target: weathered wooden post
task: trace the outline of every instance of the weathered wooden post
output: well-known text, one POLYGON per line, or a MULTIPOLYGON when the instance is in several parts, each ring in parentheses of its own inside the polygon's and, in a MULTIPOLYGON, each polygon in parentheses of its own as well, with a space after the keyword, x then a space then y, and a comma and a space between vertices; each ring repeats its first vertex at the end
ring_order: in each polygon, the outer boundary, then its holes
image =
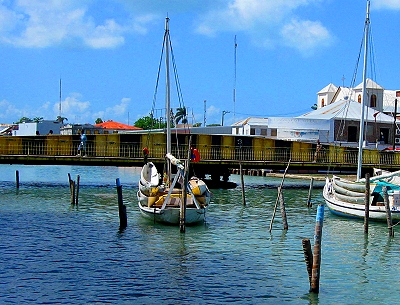
POLYGON ((308 196, 307 203, 307 207, 312 207, 311 197, 312 195, 313 186, 314 178, 312 177, 310 181, 309 191, 308 196))
POLYGON ((392 221, 391 212, 389 203, 389 199, 386 186, 383 186, 382 189, 384 199, 386 214, 388 229, 389 235, 390 237, 394 237, 394 231, 392 221))
POLYGON ((120 229, 123 229, 127 227, 127 218, 126 207, 123 203, 122 188, 119 177, 116 180, 117 189, 118 201, 119 212, 120 224, 120 229))
POLYGON ((16 188, 19 189, 19 172, 20 171, 16 170, 16 188))
POLYGON ((367 234, 368 234, 369 219, 369 215, 370 197, 370 174, 368 173, 366 173, 365 178, 365 208, 364 227, 364 233, 367 234))
MULTIPOLYGON (((186 212, 187 198, 188 177, 189 166, 188 165, 189 163, 187 159, 185 162, 185 170, 183 174, 184 174, 184 181, 182 190, 183 202, 181 203, 180 210, 180 231, 181 233, 185 233, 186 212)), ((191 200, 195 200, 194 198, 191 200)))
POLYGON ((309 278, 309 283, 311 288, 312 271, 313 261, 313 256, 311 247, 311 243, 309 239, 303 239, 302 242, 303 249, 306 265, 309 278))
POLYGON ((317 211, 315 231, 314 242, 314 252, 313 257, 312 274, 311 279, 310 292, 319 293, 320 268, 321 260, 321 250, 322 236, 322 232, 324 213, 324 205, 318 205, 317 211))
POLYGON ((278 195, 280 203, 280 207, 281 211, 282 219, 284 230, 288 230, 287 216, 286 213, 284 199, 283 192, 281 187, 278 187, 278 195))
POLYGON ((242 198, 242 202, 245 207, 246 204, 245 193, 244 180, 242 167, 242 163, 241 160, 239 165, 240 169, 240 173, 241 185, 242 198))
POLYGON ((285 177, 291 161, 291 159, 289 159, 288 164, 283 175, 281 183, 280 188, 278 188, 278 195, 276 200, 272 217, 270 223, 269 232, 273 231, 272 230, 273 222, 275 217, 277 206, 279 199, 280 195, 280 191, 282 188, 284 183, 285 177))
POLYGON ((77 175, 76 188, 75 204, 78 205, 79 192, 80 180, 80 175, 77 175))
POLYGON ((70 190, 70 201, 71 205, 75 205, 75 183, 71 178, 71 176, 69 172, 68 174, 70 190))

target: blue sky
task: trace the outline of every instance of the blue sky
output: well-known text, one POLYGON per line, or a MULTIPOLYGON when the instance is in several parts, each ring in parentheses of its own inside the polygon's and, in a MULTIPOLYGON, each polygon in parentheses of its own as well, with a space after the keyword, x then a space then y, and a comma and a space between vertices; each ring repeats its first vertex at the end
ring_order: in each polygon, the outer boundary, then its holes
MULTIPOLYGON (((190 115, 189 121, 210 124, 221 124, 222 111, 230 111, 223 117, 226 125, 247 117, 295 116, 308 112, 316 101, 316 93, 331 82, 338 86, 350 86, 360 49, 365 18, 366 1, 304 0, 81 0, 0 0, 0 123, 12 123, 23 117, 40 117, 51 120, 59 115, 59 82, 62 78, 61 116, 68 118, 68 123, 93 123, 98 118, 132 124, 139 118, 149 114, 152 108, 166 15, 170 17, 170 34, 184 103, 190 115), (235 78, 235 34, 236 38, 236 83, 235 78), (236 99, 233 103, 233 87, 236 87, 236 99)), ((399 52, 400 0, 371 0, 371 22, 374 68, 368 75, 386 89, 400 89, 399 77, 400 69, 399 52)), ((160 82, 155 109, 164 107, 164 85, 160 82)), ((178 99, 172 95, 172 107, 179 107, 178 99)), ((361 73, 356 84, 360 82, 361 73)))

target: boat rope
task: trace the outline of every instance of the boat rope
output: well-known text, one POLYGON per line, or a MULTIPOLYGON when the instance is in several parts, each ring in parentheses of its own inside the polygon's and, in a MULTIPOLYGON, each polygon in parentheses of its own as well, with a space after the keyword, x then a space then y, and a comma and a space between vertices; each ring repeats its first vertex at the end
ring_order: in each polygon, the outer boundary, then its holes
MULTIPOLYGON (((362 35, 359 51, 349 89, 348 102, 346 102, 342 110, 337 112, 336 116, 338 116, 341 111, 344 114, 342 119, 340 121, 337 134, 335 136, 333 148, 336 149, 337 144, 341 145, 344 136, 346 125, 346 119, 348 114, 350 101, 356 100, 355 94, 354 90, 358 72, 358 68, 360 64, 361 56, 363 52, 364 39, 366 38, 362 35)), ((370 42, 370 46, 368 50, 370 56, 369 56, 371 71, 369 74, 371 79, 376 79, 376 75, 374 49, 373 37, 372 32, 371 26, 372 25, 368 24, 369 27, 368 38, 370 42)), ((331 168, 332 165, 330 161, 328 168, 327 175, 332 170, 334 170, 334 167, 331 168)), ((364 25, 363 34, 366 31, 367 23, 364 25)), ((369 104, 365 106, 370 106, 369 104)), ((365 123, 368 124, 368 121, 365 123)))
MULTIPOLYGON (((173 119, 173 123, 175 124, 175 128, 178 123, 180 120, 184 124, 185 132, 185 134, 190 134, 190 129, 188 128, 187 121, 188 123, 187 116, 187 109, 184 104, 183 96, 179 78, 177 67, 174 54, 171 39, 170 41, 171 60, 172 64, 174 77, 176 87, 177 95, 179 106, 177 109, 175 116, 172 115, 173 119)), ((177 157, 181 159, 179 147, 178 131, 176 127, 175 129, 176 145, 177 157)))
POLYGON ((391 227, 389 225, 388 228, 392 228, 393 228, 400 224, 400 221, 396 222, 398 223, 392 225, 391 227))
POLYGON ((154 93, 153 95, 152 106, 150 114, 151 125, 149 127, 149 131, 147 134, 146 147, 149 147, 151 129, 155 128, 154 124, 156 123, 157 119, 158 118, 154 118, 155 107, 157 98, 158 87, 160 78, 162 65, 164 53, 165 46, 165 42, 167 38, 167 33, 164 34, 164 35, 160 58, 158 68, 154 93))

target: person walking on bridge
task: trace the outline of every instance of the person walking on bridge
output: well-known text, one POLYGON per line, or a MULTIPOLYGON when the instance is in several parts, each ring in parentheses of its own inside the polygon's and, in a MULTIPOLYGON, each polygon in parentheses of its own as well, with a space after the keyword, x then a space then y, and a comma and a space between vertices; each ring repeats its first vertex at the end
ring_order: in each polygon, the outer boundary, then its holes
POLYGON ((81 156, 86 156, 86 143, 87 139, 86 135, 84 131, 82 131, 80 138, 80 143, 78 147, 78 155, 81 156))

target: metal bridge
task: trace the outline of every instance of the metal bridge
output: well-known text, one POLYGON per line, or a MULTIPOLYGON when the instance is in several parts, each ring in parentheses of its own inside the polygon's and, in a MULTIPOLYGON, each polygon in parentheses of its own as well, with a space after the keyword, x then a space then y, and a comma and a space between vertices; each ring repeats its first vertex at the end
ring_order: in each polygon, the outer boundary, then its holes
MULTIPOLYGON (((219 144, 212 144, 212 140, 206 141, 201 137, 212 137, 208 135, 202 135, 196 139, 196 145, 201 157, 200 161, 191 165, 199 176, 207 174, 226 178, 233 169, 237 169, 240 165, 245 169, 264 169, 281 170, 285 168, 290 159, 290 170, 300 173, 322 171, 331 171, 342 172, 355 171, 357 166, 357 150, 353 148, 348 148, 331 145, 325 145, 323 150, 315 156, 315 147, 311 144, 301 145, 296 142, 286 142, 283 148, 281 142, 272 141, 267 142, 253 137, 252 141, 244 141, 246 145, 236 146, 235 136, 224 135, 219 144), (269 144, 278 144, 281 146, 273 146, 269 144)), ((146 143, 150 153, 148 159, 161 167, 165 160, 165 145, 155 137, 150 142, 144 139, 144 135, 127 138, 121 134, 110 135, 88 135, 87 148, 84 156, 78 156, 79 136, 47 136, 25 137, 6 136, 0 137, 0 164, 32 164, 65 165, 112 166, 142 166, 144 161, 142 150, 146 143)), ((391 170, 400 170, 400 154, 375 150, 363 150, 363 172, 370 172, 375 167, 391 170)), ((185 159, 188 152, 188 145, 173 145, 173 155, 179 158, 185 159)))

